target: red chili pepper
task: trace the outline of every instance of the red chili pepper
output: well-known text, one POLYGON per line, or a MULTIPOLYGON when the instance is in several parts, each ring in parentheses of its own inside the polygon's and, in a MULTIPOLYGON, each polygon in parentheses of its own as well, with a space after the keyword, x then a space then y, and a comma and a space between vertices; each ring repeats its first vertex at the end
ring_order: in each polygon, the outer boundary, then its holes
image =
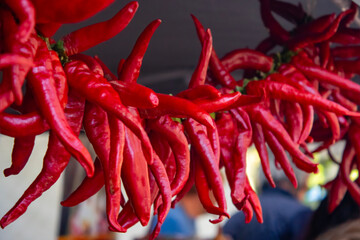
MULTIPOLYGON (((222 85, 230 88, 233 89, 237 84, 235 80, 225 68, 218 57, 213 47, 211 54, 210 61, 210 63, 209 61, 210 68, 215 77, 222 85)), ((205 44, 205 40, 206 32, 204 28, 198 19, 193 15, 191 15, 192 18, 194 22, 198 36, 203 46, 205 44)))
MULTIPOLYGON (((54 131, 50 131, 49 142, 47 151, 44 157, 44 162, 42 170, 37 177, 20 198, 11 210, 10 209, 0 221, 0 226, 3 228, 15 220, 23 214, 31 203, 39 197, 40 197, 42 193, 49 189, 58 179, 70 160, 71 155, 59 139, 54 131)), ((65 109, 66 118, 68 122, 75 134, 79 134, 81 127, 84 105, 84 100, 74 93, 70 92, 69 97, 69 101, 65 109)))
POLYGON ((275 12, 277 14, 290 22, 294 24, 299 25, 303 23, 305 19, 307 14, 306 13, 302 7, 300 3, 297 5, 293 4, 293 3, 275 0, 271 0, 270 2, 270 6, 271 10, 275 12))
POLYGON ((150 188, 149 183, 147 162, 144 158, 143 153, 140 147, 140 142, 130 130, 126 127, 125 143, 124 158, 122 170, 121 174, 124 186, 131 203, 136 215, 140 221, 143 226, 147 225, 150 218, 151 203, 150 188))
POLYGON ((207 212, 212 214, 219 215, 219 219, 209 220, 209 221, 214 224, 222 221, 227 214, 225 210, 223 208, 215 206, 212 201, 209 195, 211 187, 209 186, 207 178, 205 174, 205 172, 199 158, 201 158, 195 153, 191 155, 193 159, 194 157, 195 165, 195 184, 197 191, 199 199, 202 205, 207 212))
POLYGON ((165 115, 170 115, 176 117, 190 117, 194 119, 204 125, 210 128, 215 128, 214 124, 209 114, 193 103, 185 99, 180 98, 164 94, 156 93, 159 100, 159 104, 157 107, 150 109, 140 109, 140 115, 144 118, 152 118, 159 117, 165 115))
POLYGON ((220 97, 216 99, 210 99, 212 100, 205 99, 193 100, 192 102, 205 111, 209 113, 228 110, 234 108, 238 107, 245 103, 246 104, 247 104, 246 100, 255 100, 256 103, 258 99, 254 98, 254 99, 249 96, 244 95, 243 97, 240 93, 241 92, 236 92, 229 94, 225 94, 220 97), (243 103, 242 99, 246 99, 243 103))
POLYGON ((272 15, 271 10, 271 4, 270 0, 260 0, 261 19, 262 19, 264 25, 270 32, 270 36, 277 42, 282 44, 289 40, 290 36, 288 32, 282 27, 272 15))
POLYGON ((355 45, 351 45, 349 46, 337 46, 331 49, 331 55, 336 58, 349 58, 360 57, 360 46, 355 45))
POLYGON ((152 36, 160 24, 162 20, 158 19, 153 21, 146 27, 137 40, 133 49, 123 65, 119 79, 126 82, 133 83, 137 81, 144 56, 152 36))
POLYGON ((94 164, 95 168, 94 175, 91 177, 86 176, 82 182, 77 189, 68 196, 65 200, 61 202, 61 205, 67 207, 73 207, 86 200, 98 192, 104 185, 104 173, 99 159, 98 156, 95 160, 94 164))
POLYGON ((293 156, 293 160, 296 166, 304 171, 309 172, 318 172, 317 164, 313 163, 300 151, 296 145, 291 139, 287 132, 282 125, 282 124, 277 121, 267 109, 260 105, 255 105, 250 107, 246 107, 246 110, 253 120, 261 124, 264 129, 269 131, 274 134, 274 135, 285 149, 293 156))
POLYGON ((305 141, 309 136, 313 125, 314 117, 314 110, 312 106, 310 105, 302 105, 303 119, 303 128, 301 134, 297 143, 300 144, 305 142, 305 141))
POLYGON ((298 49, 306 47, 308 45, 325 41, 329 40, 332 36, 336 33, 341 21, 349 12, 345 11, 341 13, 340 13, 336 19, 323 31, 314 33, 310 32, 304 33, 293 38, 289 41, 286 43, 290 49, 298 49))
POLYGON ((252 207, 249 201, 250 200, 246 200, 244 205, 242 209, 243 212, 245 216, 245 223, 250 223, 252 219, 253 215, 253 212, 252 207))
POLYGON ((312 63, 300 57, 295 56, 292 60, 292 64, 305 75, 310 78, 314 78, 319 80, 321 82, 327 83, 338 87, 341 89, 349 90, 355 92, 359 93, 360 91, 360 85, 348 79, 342 77, 334 73, 328 71, 319 67, 312 63))
POLYGON ((213 99, 217 98, 221 96, 221 94, 218 89, 210 85, 204 84, 206 85, 199 85, 195 87, 189 88, 185 90, 182 91, 176 95, 178 97, 187 99, 191 100, 198 99, 206 98, 207 99, 213 99))
POLYGON ((199 59, 198 64, 191 77, 188 88, 192 88, 198 86, 204 85, 205 83, 209 61, 211 56, 212 50, 212 37, 210 29, 208 29, 205 34, 201 54, 199 59))
POLYGON ((33 63, 32 62, 32 61, 25 57, 21 55, 10 53, 6 53, 4 54, 0 54, 0 69, 14 65, 22 65, 31 67, 33 63))
POLYGON ((104 77, 109 81, 117 79, 116 77, 105 64, 105 63, 101 61, 99 57, 95 55, 94 58, 100 65, 102 68, 104 73, 104 77))
POLYGON ((275 161, 279 163, 285 174, 288 178, 295 188, 297 188, 297 182, 295 174, 293 169, 288 158, 284 149, 280 143, 273 134, 269 131, 265 130, 264 133, 266 141, 269 146, 275 157, 275 161))
POLYGON ((340 115, 359 116, 359 113, 353 112, 350 111, 338 104, 334 102, 325 99, 317 95, 312 94, 297 90, 297 89, 287 84, 270 81, 260 80, 258 81, 252 81, 247 84, 246 89, 247 93, 259 96, 263 95, 264 91, 269 97, 295 102, 302 104, 307 104, 312 105, 326 111, 330 111, 340 115))
POLYGON ((350 13, 346 16, 344 18, 341 22, 341 26, 348 27, 353 22, 356 17, 358 13, 358 7, 356 3, 352 2, 348 10, 345 10, 349 12, 350 13))
MULTIPOLYGON (((4 38, 4 44, 9 52, 20 55, 27 58, 32 61, 36 53, 38 45, 38 42, 35 35, 30 36, 26 42, 22 43, 14 39, 14 29, 18 29, 16 23, 13 17, 9 11, 2 11, 2 21, 4 26, 3 30, 6 34, 4 38)), ((3 81, 2 86, 7 80, 11 84, 11 88, 12 92, 8 97, 8 101, 15 101, 17 105, 20 105, 23 97, 22 92, 22 88, 25 78, 29 71, 32 65, 16 65, 8 69, 9 73, 4 72, 3 81)), ((0 99, 2 102, 6 103, 5 99, 0 99)), ((21 0, 25 3, 26 1, 21 0)), ((16 4, 16 1, 13 3, 16 4)))
POLYGON ((339 171, 338 174, 333 181, 332 185, 331 183, 331 187, 328 191, 328 208, 327 208, 329 213, 332 213, 339 205, 343 199, 347 191, 347 186, 343 179, 341 175, 341 171, 339 171))
POLYGON ((246 193, 249 197, 249 201, 252 207, 255 212, 256 217, 258 222, 263 224, 262 208, 259 200, 256 194, 252 188, 249 182, 248 178, 246 178, 246 185, 245 189, 246 193))
POLYGON ((36 24, 35 29, 36 27, 37 32, 39 32, 42 36, 47 37, 49 38, 53 36, 62 25, 61 23, 54 23, 50 22, 48 23, 36 24))
POLYGON ((118 93, 122 102, 125 106, 130 106, 138 108, 153 108, 158 106, 159 104, 159 100, 155 92, 149 88, 146 87, 136 83, 136 82, 132 83, 120 81, 109 81, 112 86, 118 93))
POLYGON ((100 76, 104 76, 104 72, 102 67, 97 60, 96 61, 93 57, 83 54, 79 53, 81 54, 76 54, 71 56, 70 59, 71 60, 78 60, 86 64, 89 69, 96 74, 99 74, 100 76))
POLYGON ((273 65, 273 59, 270 57, 258 51, 250 49, 236 49, 226 54, 221 60, 222 63, 226 69, 230 72, 231 72, 238 69, 252 69, 261 71, 266 73, 270 71, 272 69, 273 65))
POLYGON ((57 53, 54 51, 50 51, 49 50, 51 59, 53 71, 53 77, 55 82, 55 86, 57 93, 57 95, 62 106, 65 108, 68 98, 68 87, 66 77, 66 75, 64 71, 61 63, 57 53))
POLYGON ((257 51, 261 52, 265 54, 269 52, 271 50, 277 45, 275 41, 272 37, 268 37, 264 39, 264 40, 259 43, 255 49, 257 51))
POLYGON ((106 184, 105 182, 105 187, 107 195, 107 214, 108 220, 111 224, 110 227, 116 226, 116 230, 120 229, 122 231, 127 231, 118 224, 117 218, 120 208, 121 200, 122 196, 121 189, 121 172, 123 161, 123 157, 125 141, 125 128, 123 123, 119 120, 113 116, 109 115, 108 118, 110 130, 110 148, 108 164, 109 171, 107 173, 105 170, 105 179, 109 182, 106 184))
POLYGON ((155 239, 158 235, 160 231, 161 226, 165 219, 170 209, 171 205, 171 199, 172 195, 170 186, 164 166, 159 158, 155 153, 154 155, 154 162, 149 167, 153 175, 160 190, 161 195, 162 197, 162 201, 163 203, 160 210, 158 214, 158 221, 149 239, 155 239))
POLYGON ((12 165, 8 168, 4 170, 4 174, 6 177, 12 175, 17 175, 25 166, 32 152, 34 146, 35 140, 35 136, 31 135, 31 136, 19 138, 15 138, 14 143, 14 145, 12 153, 12 165))
POLYGON ((351 142, 352 141, 347 141, 346 144, 345 148, 343 152, 342 160, 340 166, 341 175, 342 179, 345 183, 349 192, 354 200, 359 204, 360 204, 360 188, 358 184, 350 179, 350 173, 352 169, 353 162, 357 161, 354 159, 358 154, 351 142))
POLYGON ((50 2, 46 0, 32 0, 33 5, 36 10, 36 23, 46 23, 50 22, 67 23, 72 23, 81 21, 87 19, 111 4, 115 0, 109 0, 90 2, 86 0, 82 0, 66 1, 67 2, 59 1, 52 1, 50 2))
POLYGON ((156 120, 148 121, 148 127, 159 134, 168 142, 174 154, 176 161, 176 173, 175 178, 171 181, 172 196, 178 194, 185 184, 189 176, 190 166, 190 152, 188 146, 188 142, 184 133, 183 126, 179 123, 172 121, 170 117, 165 116, 156 120))
POLYGON ((344 107, 350 110, 351 111, 357 111, 357 104, 353 102, 347 98, 343 95, 342 95, 340 91, 336 90, 333 90, 332 92, 332 96, 333 96, 335 101, 344 107))
MULTIPOLYGON (((106 21, 98 23, 82 28, 71 33, 63 37, 61 41, 63 41, 65 54, 69 56, 82 52, 88 49, 112 38, 122 31, 129 23, 132 19, 138 7, 138 2, 130 2, 122 9, 112 18, 106 21)), ((86 7, 83 8, 86 9, 86 7)))
MULTIPOLYGON (((110 130, 108 117, 105 111, 96 105, 91 103, 87 102, 85 107, 84 122, 83 120, 84 127, 86 134, 96 153, 99 159, 103 169, 107 203, 106 206, 107 215, 110 226, 118 231, 125 231, 117 222, 117 215, 120 208, 120 188, 118 185, 121 183, 116 179, 118 178, 110 173, 113 171, 115 171, 114 166, 110 166, 110 161, 116 161, 115 156, 111 160, 109 155, 111 151, 110 144, 110 130), (110 184, 112 181, 114 186, 117 182, 117 193, 114 187, 113 190, 110 184), (115 179, 111 178, 112 175, 115 179)), ((118 147, 112 144, 113 150, 114 151, 116 147, 120 148, 124 146, 124 139, 121 144, 120 142, 118 147)), ((121 133, 121 129, 114 129, 118 131, 111 134, 117 134, 119 135, 124 134, 124 129, 121 133)), ((118 170, 117 174, 120 172, 118 170)))
POLYGON ((118 62, 117 73, 118 78, 120 78, 121 72, 123 68, 124 64, 126 60, 124 59, 120 59, 119 64, 118 62))
POLYGON ((46 122, 37 112, 33 112, 33 113, 21 115, 16 115, 5 113, 0 113, 0 131, 1 133, 11 137, 25 137, 29 135, 38 135, 50 129, 49 128, 46 122))
POLYGON ((35 65, 31 70, 28 76, 28 80, 32 90, 37 93, 34 96, 41 113, 47 121, 53 131, 54 131, 61 142, 65 147, 79 162, 84 168, 88 176, 91 176, 94 171, 93 163, 89 152, 69 126, 57 95, 53 77, 52 76, 52 70, 51 59, 45 43, 41 42, 35 57, 35 65))
POLYGON ((302 25, 298 26, 295 30, 294 38, 295 38, 304 34, 315 33, 319 33, 323 32, 327 28, 333 23, 336 17, 336 14, 334 13, 330 14, 328 14, 315 19, 314 20, 302 25))
POLYGON ((114 115, 126 125, 126 127, 130 128, 142 142, 142 146, 147 159, 150 164, 152 161, 152 149, 151 144, 147 136, 138 119, 135 118, 121 102, 120 98, 117 93, 107 81, 107 80, 98 75, 94 75, 84 64, 78 61, 74 61, 68 63, 65 67, 65 71, 67 75, 69 85, 77 91, 89 101, 97 104, 109 113, 114 115))
POLYGON ((252 138, 260 158, 263 171, 265 176, 269 183, 271 187, 275 187, 275 184, 273 179, 271 175, 270 166, 267 149, 266 146, 264 134, 261 125, 257 123, 253 123, 252 126, 253 131, 252 138))
POLYGON ((172 202, 172 208, 174 208, 177 203, 187 194, 194 185, 195 181, 195 162, 193 157, 191 155, 190 160, 190 168, 189 177, 187 181, 184 186, 172 202))
POLYGON ((329 62, 330 56, 331 58, 330 42, 328 41, 324 41, 319 44, 320 46, 320 62, 321 67, 325 68, 326 69, 329 62))
POLYGON ((235 110, 231 110, 231 114, 233 115, 237 122, 239 132, 237 136, 235 141, 235 145, 232 153, 233 155, 232 161, 233 173, 233 181, 230 186, 232 186, 231 193, 232 201, 236 207, 240 210, 244 205, 247 199, 245 191, 246 183, 246 153, 252 142, 253 135, 252 128, 249 117, 241 108, 235 110))
POLYGON ((209 139, 205 128, 193 119, 189 118, 184 121, 184 125, 185 129, 191 140, 191 144, 199 155, 199 161, 201 161, 201 165, 208 181, 209 187, 213 190, 214 196, 220 208, 223 212, 224 217, 229 215, 226 212, 226 203, 224 195, 224 191, 221 176, 219 170, 219 160, 215 158, 214 150, 209 139))
MULTIPOLYGON (((227 179, 230 185, 232 185, 234 176, 233 175, 234 168, 232 162, 233 155, 233 151, 237 134, 237 129, 235 123, 232 118, 229 112, 221 112, 216 115, 216 126, 218 130, 220 145, 220 160, 223 164, 225 168, 226 174, 227 179)), ((230 187, 233 189, 233 186, 230 187)))
POLYGON ((20 23, 18 29, 16 33, 16 39, 23 43, 24 43, 28 40, 34 29, 35 25, 35 10, 33 5, 31 1, 29 0, 6 0, 5 3, 12 11, 15 15, 17 19, 20 23))
POLYGON ((283 101, 284 106, 286 122, 286 127, 290 136, 295 143, 299 143, 301 133, 303 129, 303 115, 301 105, 298 103, 283 101))
POLYGON ((347 45, 352 44, 359 44, 360 42, 360 30, 356 28, 341 28, 336 32, 330 40, 330 41, 335 43, 347 45))

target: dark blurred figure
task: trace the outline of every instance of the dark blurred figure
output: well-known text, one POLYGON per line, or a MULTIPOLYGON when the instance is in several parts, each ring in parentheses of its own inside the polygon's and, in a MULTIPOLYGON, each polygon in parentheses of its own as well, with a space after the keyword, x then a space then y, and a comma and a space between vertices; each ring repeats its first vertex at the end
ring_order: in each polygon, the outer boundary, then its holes
POLYGON ((235 240, 245 239, 248 240, 298 240, 305 231, 304 229, 312 214, 311 210, 300 202, 306 190, 306 182, 307 176, 297 176, 298 182, 298 189, 295 189, 282 173, 275 177, 273 173, 273 177, 277 188, 272 188, 266 183, 263 184, 262 191, 259 196, 263 213, 263 224, 258 223, 255 216, 249 224, 245 224, 245 218, 243 212, 239 212, 234 215, 230 219, 225 225, 223 229, 223 233, 235 240))
MULTIPOLYGON (((196 233, 195 218, 204 213, 205 211, 202 206, 197 194, 195 187, 193 187, 183 198, 176 206, 175 208, 170 210, 163 224, 162 225, 160 233, 157 239, 159 240, 164 239, 178 239, 185 240, 196 239, 196 233)), ((151 226, 151 232, 155 226, 157 221, 156 217, 154 217, 151 226)))
POLYGON ((347 192, 340 204, 332 213, 328 213, 328 198, 326 197, 320 204, 318 208, 314 213, 309 223, 308 231, 303 240, 307 240, 322 239, 326 240, 331 239, 351 240, 360 239, 360 209, 359 205, 355 202, 349 193, 347 192))

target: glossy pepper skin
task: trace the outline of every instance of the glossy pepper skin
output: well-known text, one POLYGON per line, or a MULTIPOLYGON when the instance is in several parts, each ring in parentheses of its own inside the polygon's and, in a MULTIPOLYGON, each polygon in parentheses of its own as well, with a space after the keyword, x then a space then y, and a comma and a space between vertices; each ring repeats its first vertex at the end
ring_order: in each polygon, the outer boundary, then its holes
POLYGON ((68 56, 83 52, 88 49, 112 38, 119 33, 129 24, 133 17, 139 5, 136 1, 129 3, 122 9, 112 18, 106 21, 87 26, 71 33, 63 37, 61 41, 63 41, 64 47, 64 51, 68 56))
POLYGON ((91 157, 87 149, 83 145, 71 128, 69 126, 57 95, 53 77, 52 76, 52 70, 51 59, 46 46, 40 39, 39 41, 39 47, 35 59, 36 66, 31 69, 29 76, 29 83, 32 90, 37 92, 35 99, 42 115, 46 119, 50 126, 52 131, 56 133, 59 139, 70 153, 77 159, 84 168, 89 176, 93 175, 94 169, 91 157))
POLYGON ((132 83, 136 82, 139 75, 141 64, 142 66, 142 61, 150 41, 153 34, 160 24, 162 20, 158 19, 150 23, 141 34, 137 40, 134 47, 132 51, 128 57, 123 64, 121 72, 119 75, 119 79, 126 82, 132 83))
POLYGON ((117 93, 106 80, 102 76, 93 74, 86 65, 78 61, 69 62, 65 67, 65 72, 66 70, 69 85, 76 90, 89 101, 99 105, 107 112, 114 115, 124 123, 129 128, 142 140, 142 144, 146 158, 151 164, 152 160, 152 148, 148 138, 138 119, 135 118, 121 102, 120 98, 117 93))

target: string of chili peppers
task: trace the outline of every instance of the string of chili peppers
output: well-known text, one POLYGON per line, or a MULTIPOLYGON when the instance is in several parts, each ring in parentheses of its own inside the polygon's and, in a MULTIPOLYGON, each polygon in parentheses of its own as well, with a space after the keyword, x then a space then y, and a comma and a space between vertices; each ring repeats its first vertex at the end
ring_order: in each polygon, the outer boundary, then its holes
POLYGON ((291 163, 304 172, 317 172, 318 165, 311 160, 313 152, 320 151, 343 139, 346 143, 337 177, 326 185, 330 193, 329 211, 334 211, 347 189, 360 205, 360 186, 349 178, 351 168, 360 168, 357 160, 360 156, 360 124, 358 111, 360 85, 351 80, 358 72, 360 30, 349 27, 359 10, 355 4, 338 15, 332 14, 313 19, 298 5, 277 0, 260 0, 260 11, 265 26, 269 31, 269 36, 260 43, 256 49, 235 49, 220 59, 212 45, 213 40, 210 29, 206 30, 196 17, 192 16, 202 47, 198 63, 187 88, 175 96, 160 94, 137 83, 143 59, 152 36, 162 21, 156 19, 148 25, 138 38, 129 56, 119 61, 117 75, 113 74, 99 58, 85 55, 81 53, 115 36, 130 23, 138 7, 138 2, 130 2, 111 19, 79 29, 56 41, 51 38, 62 24, 82 21, 107 7, 113 1, 99 1, 88 6, 86 0, 72 0, 62 9, 63 1, 47 2, 43 0, 5 0, 0 6, 1 15, 0 66, 3 75, 0 87, 0 133, 14 138, 11 166, 3 171, 5 176, 19 174, 26 164, 33 149, 36 136, 49 130, 49 141, 41 172, 11 209, 0 219, 0 226, 4 228, 25 213, 27 207, 56 182, 73 156, 88 174, 77 189, 60 204, 64 206, 75 206, 95 194, 104 186, 106 191, 106 210, 110 231, 124 232, 138 222, 147 226, 152 208, 159 219, 150 239, 157 236, 169 210, 195 185, 201 202, 206 211, 219 217, 211 223, 217 223, 228 217, 225 195, 220 170, 224 168, 231 191, 231 199, 234 205, 246 215, 246 222, 250 222, 254 211, 258 221, 263 222, 260 202, 246 175, 246 151, 254 143, 259 154, 263 171, 270 185, 276 187, 271 175, 267 144, 275 157, 275 161, 296 188, 297 182, 291 163), (82 128, 97 154, 94 161, 78 137, 82 128), (273 12, 296 26, 290 32, 282 27, 273 16, 273 12), (230 73, 240 69, 244 69, 244 79, 236 80, 230 73), (320 142, 320 146, 312 152, 308 149, 307 143, 320 142), (276 45, 284 48, 283 52, 268 54, 276 45), (85 4, 88 11, 82 11, 85 4))

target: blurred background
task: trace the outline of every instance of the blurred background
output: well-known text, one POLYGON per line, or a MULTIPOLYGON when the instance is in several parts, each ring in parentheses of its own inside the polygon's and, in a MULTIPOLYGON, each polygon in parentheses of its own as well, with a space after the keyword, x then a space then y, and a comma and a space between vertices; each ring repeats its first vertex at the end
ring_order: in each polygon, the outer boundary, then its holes
MULTIPOLYGON (((267 34, 266 30, 261 21, 259 5, 258 1, 232 0, 221 1, 217 0, 140 0, 138 12, 127 28, 114 38, 89 50, 85 53, 89 55, 98 55, 114 73, 120 59, 128 56, 137 38, 144 28, 153 20, 158 18, 162 19, 162 23, 152 38, 142 66, 139 82, 161 93, 176 93, 185 89, 197 62, 201 48, 190 14, 194 14, 204 25, 212 31, 214 48, 220 57, 232 50, 239 48, 254 48, 267 34)), ((86 234, 93 235, 104 233, 104 237, 95 239, 133 239, 143 237, 149 229, 137 225, 124 234, 107 234, 103 212, 105 201, 102 194, 95 196, 83 205, 73 209, 61 208, 60 202, 83 180, 84 172, 73 160, 60 180, 48 191, 31 205, 25 214, 5 229, 0 231, 0 239, 34 239, 41 240, 58 239, 58 235, 65 235, 72 231, 82 231, 81 228, 86 228, 86 234), (78 219, 71 222, 71 218, 78 219)), ((47 133, 36 138, 36 146, 27 166, 19 175, 6 178, 0 174, 0 216, 4 215, 12 206, 40 171, 42 161, 47 145, 47 133)), ((304 200, 306 204, 314 208, 325 193, 319 186, 333 178, 337 172, 337 166, 329 160, 327 152, 315 155, 315 161, 321 163, 319 174, 310 176, 307 183, 309 188, 304 200)), ((65 25, 54 35, 56 40, 68 33, 84 26, 109 19, 119 11, 128 1, 123 1, 116 0, 112 5, 92 18, 77 24, 65 25)), ((308 0, 301 2, 308 13, 317 16, 334 12, 338 13, 342 7, 348 7, 349 1, 308 0)), ((210 216, 204 215, 196 220, 197 236, 201 239, 213 239, 218 231, 218 226, 210 224, 208 220, 210 216)), ((13 139, 0 135, 0 149, 1 155, 0 170, 7 168, 10 164, 13 139)), ((248 155, 248 170, 253 186, 259 186, 259 160, 256 152, 252 148, 248 155)), ((340 159, 337 148, 343 146, 335 146, 330 149, 336 159, 340 159)), ((229 202, 229 214, 236 212, 234 206, 229 202)), ((228 198, 230 191, 225 183, 228 198)))

